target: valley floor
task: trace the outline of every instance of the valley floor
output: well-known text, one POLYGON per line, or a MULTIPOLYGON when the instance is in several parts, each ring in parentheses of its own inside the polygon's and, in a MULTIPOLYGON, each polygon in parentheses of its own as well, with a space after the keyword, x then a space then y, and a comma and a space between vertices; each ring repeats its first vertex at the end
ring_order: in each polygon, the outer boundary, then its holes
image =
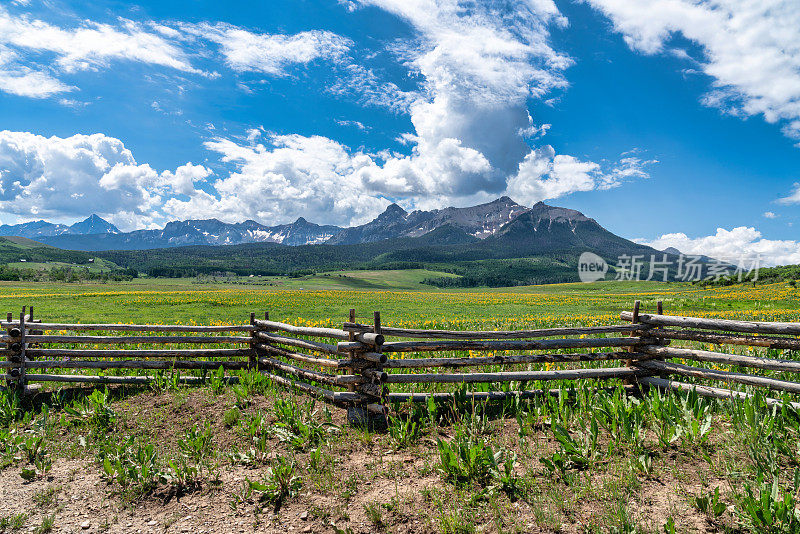
POLYGON ((641 300, 644 307, 654 307, 656 301, 663 300, 666 313, 718 317, 792 321, 800 318, 800 290, 785 283, 705 288, 684 283, 616 282, 557 284, 503 288, 482 288, 445 291, 420 283, 426 271, 351 271, 298 278, 239 278, 214 281, 207 279, 136 279, 130 282, 96 283, 0 282, 0 312, 18 312, 23 305, 35 305, 39 319, 82 322, 138 322, 157 323, 238 324, 248 321, 250 312, 262 313, 267 310, 275 320, 337 324, 346 319, 348 309, 355 308, 360 316, 371 316, 372 311, 381 310, 386 325, 419 323, 454 324, 523 324, 545 321, 564 323, 586 320, 618 322, 619 311, 631 309, 634 300, 641 300))
MULTIPOLYGON (((397 406, 388 432, 371 432, 346 425, 343 411, 278 389, 258 374, 242 372, 240 385, 178 386, 165 381, 149 389, 111 388, 107 394, 89 389, 48 387, 19 406, 6 391, 0 391, 0 532, 380 532, 763 532, 758 513, 779 514, 770 480, 788 503, 787 532, 800 526, 792 511, 797 503, 800 419, 794 412, 771 412, 755 400, 737 404, 649 392, 642 397, 625 396, 621 389, 595 394, 590 383, 578 383, 571 400, 557 397, 489 406, 459 405, 397 406)), ((647 308, 663 299, 666 313, 746 319, 797 321, 800 314, 798 290, 784 284, 704 289, 689 285, 614 282, 453 291, 422 289, 415 274, 353 272, 341 274, 390 289, 348 289, 312 280, 239 280, 229 283, 189 280, 147 280, 102 284, 0 283, 0 310, 18 313, 23 305, 34 305, 36 317, 46 321, 229 324, 247 323, 251 311, 297 324, 338 325, 352 306, 363 316, 380 309, 385 323, 431 328, 482 329, 608 324, 639 298, 647 308)))

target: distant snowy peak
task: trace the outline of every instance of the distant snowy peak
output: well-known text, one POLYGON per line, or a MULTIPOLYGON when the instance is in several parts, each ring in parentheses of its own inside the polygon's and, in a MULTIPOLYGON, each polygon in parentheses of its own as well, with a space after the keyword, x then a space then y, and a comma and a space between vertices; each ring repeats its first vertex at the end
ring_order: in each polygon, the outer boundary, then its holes
POLYGON ((410 213, 397 204, 392 204, 373 220, 363 225, 347 228, 330 225, 318 225, 300 217, 292 223, 270 226, 251 220, 235 223, 228 223, 215 219, 174 221, 167 223, 163 229, 143 230, 122 233, 113 225, 96 215, 69 226, 41 221, 0 227, 0 234, 30 238, 59 248, 79 250, 132 250, 201 245, 234 245, 248 243, 271 243, 294 246, 321 244, 360 244, 400 238, 417 238, 441 230, 452 239, 477 238, 482 240, 510 232, 521 237, 526 233, 548 232, 555 226, 577 232, 579 227, 598 226, 596 222, 575 210, 552 206, 540 202, 529 208, 517 203, 506 195, 493 201, 469 207, 451 207, 429 211, 417 210, 410 213), (513 225, 524 218, 525 224, 513 225))
POLYGON ((275 226, 266 226, 252 220, 248 220, 240 223, 225 223, 216 219, 200 220, 174 221, 167 224, 159 236, 173 246, 192 244, 223 245, 256 242, 271 242, 289 245, 319 244, 324 242, 340 231, 340 227, 328 225, 324 226, 311 223, 301 217, 293 223, 275 226))
POLYGON ((102 233, 116 234, 120 233, 119 229, 115 226, 97 215, 95 213, 83 221, 71 225, 68 233, 77 235, 96 234, 104 234, 102 233))
POLYGON ((415 212, 420 214, 419 218, 428 218, 428 220, 404 235, 408 237, 417 237, 442 226, 448 224, 463 230, 468 234, 483 239, 498 232, 501 227, 529 209, 524 206, 519 205, 506 195, 496 200, 475 206, 462 208, 449 207, 441 210, 436 210, 429 212, 415 212))
POLYGON ((419 210, 409 213, 396 204, 392 204, 380 215, 372 221, 363 225, 346 229, 331 239, 329 244, 351 244, 376 241, 389 238, 410 237, 418 237, 447 225, 457 228, 472 236, 482 239, 497 233, 502 226, 528 210, 526 207, 518 204, 509 197, 505 196, 491 202, 464 208, 450 207, 438 210, 426 211, 419 210))
POLYGON ((0 226, 0 235, 6 235, 23 237, 33 239, 41 237, 46 237, 64 235, 113 234, 117 234, 121 232, 112 224, 95 214, 82 221, 77 222, 70 226, 62 224, 48 222, 43 220, 35 221, 13 225, 4 225, 0 226))

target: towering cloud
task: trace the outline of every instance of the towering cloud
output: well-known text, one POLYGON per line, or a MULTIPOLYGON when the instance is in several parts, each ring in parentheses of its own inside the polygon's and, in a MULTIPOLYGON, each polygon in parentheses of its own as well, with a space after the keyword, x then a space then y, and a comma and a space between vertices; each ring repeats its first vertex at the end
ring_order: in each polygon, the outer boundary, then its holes
MULTIPOLYGON (((307 132, 302 134, 253 128, 246 138, 225 133, 203 141, 221 167, 214 176, 208 168, 189 164, 164 172, 136 162, 122 141, 101 135, 46 138, 22 132, 4 132, 0 173, 6 211, 22 217, 47 213, 59 219, 76 215, 88 198, 105 204, 112 219, 123 227, 174 218, 218 217, 228 221, 255 218, 275 225, 309 213, 322 222, 348 225, 371 219, 393 200, 408 208, 468 204, 508 194, 527 204, 576 192, 613 187, 627 179, 645 177, 647 162, 628 156, 615 163, 597 163, 559 152, 538 140, 550 126, 537 126, 529 111, 530 103, 567 87, 565 72, 574 61, 551 46, 550 30, 568 25, 551 0, 493 0, 482 2, 447 0, 360 0, 352 10, 375 6, 408 27, 403 38, 371 43, 398 69, 405 70, 414 87, 401 88, 368 66, 368 57, 377 51, 363 49, 349 38, 327 30, 311 29, 294 33, 270 33, 219 22, 133 21, 123 19, 103 24, 88 20, 59 25, 0 8, 0 90, 23 96, 45 98, 81 89, 62 80, 75 73, 113 68, 121 61, 134 62, 155 70, 210 80, 216 76, 248 76, 266 80, 291 76, 301 67, 321 62, 333 76, 325 78, 330 94, 351 95, 366 106, 380 105, 408 118, 409 131, 401 132, 402 150, 353 148, 337 140, 307 132), (66 196, 54 193, 59 187, 73 192, 66 196)), ((147 99, 155 112, 164 112, 158 100, 147 99)))
POLYGON ((162 221, 161 207, 164 199, 193 190, 192 183, 208 176, 209 171, 202 166, 184 165, 172 172, 159 173, 147 164, 138 164, 131 153, 120 140, 100 134, 71 136, 67 138, 47 137, 21 132, 0 131, 0 210, 26 220, 43 217, 60 219, 67 218, 83 219, 88 211, 96 212, 127 229, 162 221))

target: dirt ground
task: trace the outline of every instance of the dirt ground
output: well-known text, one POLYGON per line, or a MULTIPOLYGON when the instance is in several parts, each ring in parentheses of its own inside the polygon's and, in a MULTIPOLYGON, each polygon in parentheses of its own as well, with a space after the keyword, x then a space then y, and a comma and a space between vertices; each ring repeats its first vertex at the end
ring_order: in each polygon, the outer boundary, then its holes
MULTIPOLYGON (((608 532, 620 513, 636 524, 636 531, 660 532, 671 517, 679 532, 720 532, 725 528, 688 504, 692 497, 722 484, 704 464, 677 450, 657 458, 658 466, 649 477, 623 474, 626 459, 617 459, 580 476, 581 483, 567 485, 546 475, 537 458, 556 449, 551 435, 543 428, 521 439, 515 419, 491 421, 491 442, 517 451, 516 470, 529 481, 527 497, 513 500, 502 494, 482 498, 475 488, 459 488, 444 480, 436 468, 438 457, 436 439, 450 439, 454 430, 444 427, 429 432, 411 447, 397 451, 388 435, 348 428, 342 410, 333 409, 333 423, 340 427, 325 446, 324 468, 311 473, 307 451, 293 451, 275 438, 271 444, 275 454, 295 457, 304 483, 298 495, 285 500, 279 509, 248 500, 233 504, 248 480, 261 478, 270 462, 256 467, 235 466, 225 459, 226 451, 247 446, 237 428, 223 425, 223 414, 234 406, 232 395, 216 395, 201 387, 176 393, 142 393, 117 398, 112 405, 119 418, 112 437, 138 436, 156 443, 161 454, 170 455, 180 437, 195 424, 211 426, 219 467, 219 482, 207 481, 180 495, 164 487, 133 501, 122 497, 115 486, 104 479, 86 428, 55 427, 52 437, 53 465, 47 474, 27 483, 20 476, 20 465, 11 465, 0 471, 0 517, 27 514, 20 532, 47 533, 46 522, 52 517, 52 532, 188 533, 273 532, 321 533, 536 532, 608 532)), ((242 414, 270 410, 271 401, 255 397, 242 414)))

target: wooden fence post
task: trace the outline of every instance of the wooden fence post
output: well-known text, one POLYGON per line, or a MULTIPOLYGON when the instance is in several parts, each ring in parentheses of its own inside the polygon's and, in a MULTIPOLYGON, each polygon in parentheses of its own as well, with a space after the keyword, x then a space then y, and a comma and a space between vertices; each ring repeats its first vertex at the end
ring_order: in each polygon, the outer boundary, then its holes
MULTIPOLYGON (((19 336, 20 332, 19 329, 11 326, 13 319, 13 314, 9 311, 6 316, 8 325, 6 331, 9 341, 6 346, 7 348, 7 361, 11 363, 15 363, 18 357, 17 354, 20 343, 19 336)), ((12 387, 16 382, 16 378, 14 375, 15 369, 10 366, 6 372, 6 385, 12 387)))
MULTIPOLYGON (((38 392, 43 387, 39 383, 32 384, 28 383, 26 379, 24 386, 23 393, 27 395, 32 395, 38 392)), ((26 347, 25 362, 35 361, 35 356, 30 356, 30 349, 36 349, 40 348, 40 343, 26 343, 26 347)), ((34 325, 42 322, 41 319, 34 319, 34 307, 30 305, 26 324, 30 325, 34 325)), ((31 329, 25 333, 34 336, 39 336, 44 335, 44 330, 31 329)), ((27 370, 27 362, 26 364, 26 372, 27 370)))
MULTIPOLYGON (((355 323, 356 317, 356 311, 354 308, 350 308, 348 318, 350 323, 355 323)), ((348 339, 350 343, 356 341, 355 332, 350 331, 348 334, 348 339)), ((351 350, 352 351, 348 351, 348 356, 351 362, 354 362, 356 352, 351 350)), ((356 390, 356 385, 352 384, 347 386, 348 391, 355 392, 356 390)), ((352 370, 356 373, 354 367, 352 370)))
MULTIPOLYGON (((250 333, 251 340, 250 343, 250 353, 248 359, 249 366, 250 370, 259 368, 256 347, 257 340, 254 329, 250 333)), ((254 327, 255 325, 255 312, 250 312, 250 325, 254 327)))
MULTIPOLYGON (((380 400, 379 404, 383 407, 382 414, 385 417, 388 413, 387 397, 388 393, 388 385, 385 383, 379 383, 380 391, 380 400)), ((380 311, 375 311, 373 318, 374 324, 373 329, 375 334, 382 334, 381 318, 380 311)), ((383 365, 379 363, 375 362, 374 365, 375 372, 372 376, 379 376, 379 373, 383 373, 383 365)), ((375 352, 380 353, 382 352, 380 343, 376 348, 375 352)))
MULTIPOLYGON (((641 302, 637 299, 634 303, 632 324, 636 324, 640 321, 638 319, 641 302)), ((635 379, 625 378, 622 383, 627 386, 637 386, 637 380, 635 379)), ((634 362, 632 359, 624 360, 624 366, 630 368, 634 368, 634 362)), ((632 346, 628 348, 628 352, 636 352, 636 346, 632 346)), ((641 335, 631 331, 630 336, 633 337, 637 335, 641 335)))
MULTIPOLYGON (((365 427, 372 430, 385 428, 387 424, 387 408, 385 404, 385 391, 384 384, 376 377, 380 375, 382 370, 380 363, 366 359, 360 351, 349 351, 351 356, 352 373, 362 376, 362 382, 356 386, 356 391, 361 394, 364 399, 348 409, 347 415, 348 421, 351 425, 365 427)), ((376 311, 373 316, 373 333, 379 334, 381 329, 380 312, 376 311)), ((375 345, 372 353, 381 353, 380 345, 375 345)), ((355 322, 355 312, 351 310, 350 319, 351 323, 355 322)), ((349 337, 355 337, 352 332, 349 337)))
POLYGON ((27 381, 25 376, 26 374, 26 308, 24 305, 22 311, 20 314, 20 351, 19 355, 20 361, 18 384, 18 386, 23 393, 28 382, 27 381))

